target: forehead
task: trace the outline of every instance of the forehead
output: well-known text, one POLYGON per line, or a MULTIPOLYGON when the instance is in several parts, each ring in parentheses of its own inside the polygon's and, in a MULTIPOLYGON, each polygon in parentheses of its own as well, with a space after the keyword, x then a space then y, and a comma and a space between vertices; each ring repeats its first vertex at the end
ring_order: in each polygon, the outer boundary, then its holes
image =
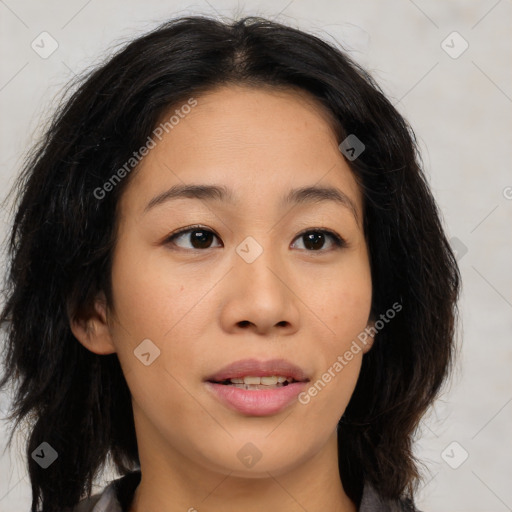
MULTIPOLYGON (((244 202, 250 199, 262 202, 273 196, 280 200, 291 188, 314 185, 338 187, 351 197, 360 212, 362 198, 350 168, 338 148, 339 143, 336 122, 326 107, 305 91, 293 89, 277 89, 266 87, 225 86, 196 97, 197 104, 169 130, 142 161, 127 191, 125 201, 143 201, 176 184, 199 183, 224 184, 235 191, 237 198, 244 202)), ((162 123, 181 107, 176 105, 162 116, 162 123)))
MULTIPOLYGON (((216 137, 244 144, 267 144, 288 141, 287 145, 294 139, 306 137, 311 139, 310 149, 316 138, 331 138, 335 140, 340 136, 340 127, 332 112, 316 98, 306 91, 295 87, 286 87, 230 85, 216 88, 203 94, 197 98, 198 105, 180 122, 197 131, 197 135, 209 140, 216 137)), ((187 139, 193 145, 194 139, 187 139)), ((163 120, 167 117, 164 113, 163 120)))

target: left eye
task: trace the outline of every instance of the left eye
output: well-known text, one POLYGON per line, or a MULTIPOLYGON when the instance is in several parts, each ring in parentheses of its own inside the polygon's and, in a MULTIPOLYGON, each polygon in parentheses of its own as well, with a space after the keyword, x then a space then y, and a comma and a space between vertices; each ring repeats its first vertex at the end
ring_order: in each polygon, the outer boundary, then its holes
MULTIPOLYGON (((197 226, 198 227, 187 228, 170 235, 166 240, 166 243, 180 247, 182 247, 176 242, 181 239, 187 239, 192 246, 184 249, 207 249, 212 248, 212 240, 219 237, 213 231, 197 226)), ((323 248, 327 239, 331 238, 331 243, 337 248, 341 248, 346 246, 345 240, 335 233, 328 230, 320 229, 311 229, 302 233, 297 236, 296 240, 303 240, 304 249, 310 252, 317 252, 323 248)))
POLYGON ((216 234, 210 230, 202 228, 200 225, 195 227, 189 228, 181 230, 167 238, 166 243, 170 243, 177 246, 176 241, 182 238, 187 238, 194 245, 191 247, 187 247, 187 249, 209 249, 211 244, 212 236, 218 238, 216 234))
POLYGON ((345 241, 340 236, 333 232, 326 230, 322 230, 309 230, 300 234, 297 238, 298 240, 302 239, 304 240, 304 244, 308 250, 317 251, 323 247, 325 243, 326 238, 330 238, 333 245, 337 248, 341 248, 346 246, 345 241))

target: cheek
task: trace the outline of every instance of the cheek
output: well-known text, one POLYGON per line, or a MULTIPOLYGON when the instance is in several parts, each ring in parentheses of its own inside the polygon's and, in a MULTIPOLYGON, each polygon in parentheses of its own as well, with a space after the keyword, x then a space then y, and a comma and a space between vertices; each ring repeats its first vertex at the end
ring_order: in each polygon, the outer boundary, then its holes
POLYGON ((154 421, 169 422, 171 417, 161 412, 181 410, 180 418, 172 418, 174 424, 179 424, 182 418, 196 417, 205 413, 191 397, 184 385, 191 369, 203 356, 199 351, 194 340, 200 339, 199 327, 193 322, 194 316, 202 308, 199 300, 207 291, 207 283, 195 281, 196 286, 191 286, 182 272, 165 264, 164 259, 149 251, 143 254, 134 245, 133 250, 126 245, 119 248, 119 254, 114 262, 112 276, 114 301, 117 321, 113 330, 113 336, 121 366, 135 403, 135 405, 154 421), (149 352, 150 364, 145 365, 138 355, 142 346, 146 347, 143 352, 149 352))
POLYGON ((362 257, 354 257, 340 266, 328 276, 319 276, 314 280, 315 286, 308 286, 307 295, 308 304, 313 308, 323 322, 320 326, 325 333, 324 339, 331 339, 337 348, 341 349, 345 343, 350 341, 366 327, 371 309, 372 293, 372 285, 370 269, 366 259, 362 257))
POLYGON ((310 389, 311 404, 316 403, 317 413, 337 421, 348 403, 356 385, 362 363, 363 349, 358 337, 367 327, 371 307, 372 293, 372 286, 370 270, 365 256, 353 260, 351 265, 341 267, 336 278, 323 287, 319 287, 313 297, 321 312, 319 316, 324 322, 322 329, 323 335, 316 338, 317 353, 321 355, 322 369, 310 389))
POLYGON ((190 302, 197 298, 192 287, 186 286, 185 278, 178 268, 163 264, 166 260, 160 256, 158 251, 142 251, 140 242, 131 244, 127 240, 124 245, 118 247, 113 264, 112 277, 114 303, 119 321, 134 338, 146 338, 162 339, 178 320, 184 316, 190 307, 190 302))
POLYGON ((212 285, 212 277, 196 273, 192 276, 183 272, 182 267, 169 265, 168 259, 159 251, 144 251, 139 249, 140 243, 130 246, 126 243, 118 248, 112 271, 113 295, 117 319, 112 331, 119 359, 128 382, 131 387, 128 375, 134 370, 134 378, 141 378, 141 383, 146 392, 164 389, 177 399, 181 394, 176 379, 182 381, 188 377, 194 365, 201 365, 207 356, 201 341, 205 339, 205 323, 197 320, 210 316, 211 303, 204 299, 212 285), (144 366, 136 356, 143 340, 150 340, 152 344, 145 343, 157 356, 149 366, 144 366), (141 371, 148 377, 143 379, 141 371))
POLYGON ((361 244, 360 249, 351 262, 344 270, 336 288, 332 293, 336 295, 336 299, 339 305, 340 314, 336 321, 336 326, 335 330, 339 331, 342 338, 351 337, 357 334, 366 327, 368 321, 371 308, 372 296, 372 284, 371 273, 366 245, 361 244))
POLYGON ((370 282, 359 282, 354 286, 349 289, 340 291, 336 293, 331 311, 332 319, 332 328, 336 335, 337 344, 340 349, 348 342, 350 343, 358 334, 364 330, 368 322, 371 307, 372 291, 370 282))

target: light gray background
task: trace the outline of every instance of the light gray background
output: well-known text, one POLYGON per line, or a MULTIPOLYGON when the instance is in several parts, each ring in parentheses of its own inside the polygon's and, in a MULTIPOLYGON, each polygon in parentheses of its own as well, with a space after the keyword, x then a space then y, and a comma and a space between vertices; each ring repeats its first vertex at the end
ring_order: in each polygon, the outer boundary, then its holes
MULTIPOLYGON (((34 139, 39 125, 53 108, 55 98, 71 77, 104 57, 113 44, 143 33, 168 17, 181 14, 263 15, 303 28, 331 41, 340 41, 357 61, 367 67, 417 132, 429 180, 441 210, 449 238, 455 237, 463 281, 461 308, 463 329, 458 330, 462 348, 454 379, 423 424, 416 446, 417 456, 425 463, 424 484, 418 498, 418 507, 425 512, 503 512, 512 510, 512 351, 510 342, 512 327, 511 216, 512 212, 511 133, 512 108, 511 33, 512 6, 510 0, 446 1, 396 0, 391 2, 331 0, 291 0, 243 2, 211 0, 193 3, 172 1, 75 0, 71 1, 0 0, 1 32, 0 104, 1 108, 0 154, 2 199, 20 167, 22 155, 34 139), (44 60, 30 46, 44 30, 50 33, 60 46, 53 54, 44 60), (470 45, 464 53, 453 59, 466 43, 470 45), (461 35, 449 36, 455 30, 461 35)), ((19 442, 12 451, 4 451, 7 423, 0 423, 0 512, 29 511, 30 489, 19 442)), ((8 408, 8 398, 0 396, 0 414, 8 408)), ((2 237, 5 233, 7 217, 2 211, 2 237)), ((114 476, 108 471, 98 485, 114 476)))

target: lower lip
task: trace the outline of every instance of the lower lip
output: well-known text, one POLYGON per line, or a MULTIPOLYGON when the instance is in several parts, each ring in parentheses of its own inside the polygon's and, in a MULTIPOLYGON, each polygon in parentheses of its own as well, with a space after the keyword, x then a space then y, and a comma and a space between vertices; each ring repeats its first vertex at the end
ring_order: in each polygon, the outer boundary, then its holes
POLYGON ((243 414, 255 416, 266 416, 279 413, 294 401, 299 393, 306 387, 307 382, 296 382, 280 387, 267 390, 246 390, 229 385, 206 382, 207 388, 219 399, 225 404, 243 414))

